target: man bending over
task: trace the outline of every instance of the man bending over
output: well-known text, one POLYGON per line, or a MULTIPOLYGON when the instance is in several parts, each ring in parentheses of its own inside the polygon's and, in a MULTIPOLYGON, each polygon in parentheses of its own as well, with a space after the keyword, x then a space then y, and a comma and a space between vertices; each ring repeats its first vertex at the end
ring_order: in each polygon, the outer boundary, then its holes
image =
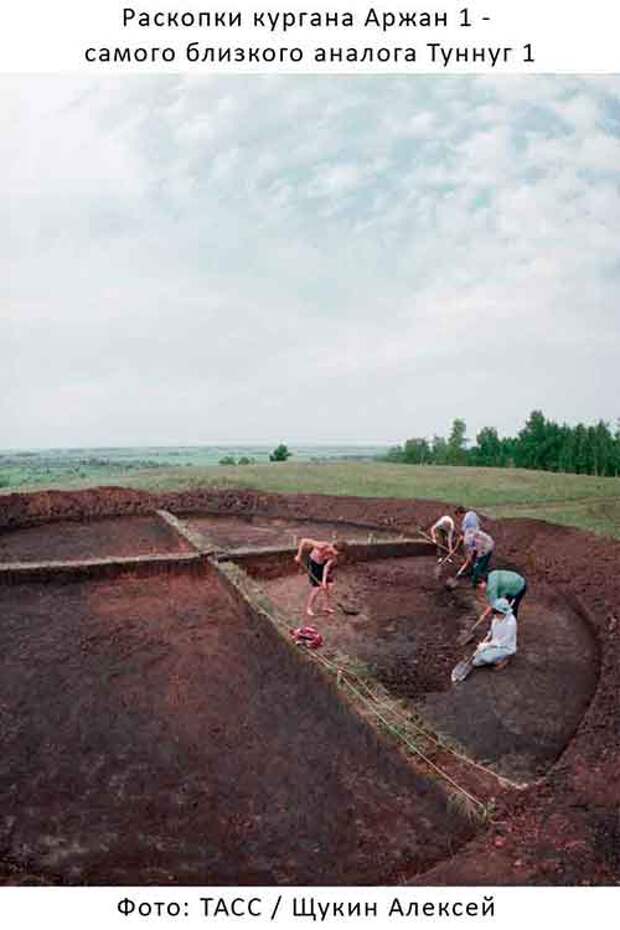
POLYGON ((513 614, 517 619, 520 604, 527 591, 527 583, 524 577, 516 572, 508 570, 493 570, 486 579, 480 579, 476 586, 478 591, 487 598, 488 605, 481 618, 486 618, 491 614, 494 602, 501 598, 506 598, 511 606, 513 614))
POLYGON ((472 585, 476 587, 482 580, 486 579, 495 544, 493 538, 482 530, 468 530, 464 537, 464 544, 466 559, 461 568, 460 573, 461 575, 471 566, 472 585))
POLYGON ((325 601, 324 612, 329 613, 334 613, 330 600, 331 588, 333 581, 333 572, 338 560, 344 553, 345 544, 337 540, 333 542, 320 541, 302 537, 294 561, 303 566, 303 554, 306 550, 310 550, 306 569, 311 587, 310 593, 306 607, 306 614, 311 617, 315 616, 313 609, 318 596, 322 593, 325 601))

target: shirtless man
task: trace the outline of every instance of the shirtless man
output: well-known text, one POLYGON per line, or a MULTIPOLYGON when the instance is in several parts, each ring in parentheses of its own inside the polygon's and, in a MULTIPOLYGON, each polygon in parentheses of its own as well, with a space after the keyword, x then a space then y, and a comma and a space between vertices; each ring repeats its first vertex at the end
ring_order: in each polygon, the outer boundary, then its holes
POLYGON ((311 589, 306 608, 306 614, 311 617, 315 616, 313 609, 318 596, 322 591, 325 601, 324 613, 335 613, 330 601, 331 589, 333 582, 333 571, 339 558, 344 552, 344 544, 338 540, 331 542, 302 538, 300 542, 294 560, 298 564, 303 566, 303 555, 306 550, 310 550, 306 570, 308 574, 311 589))

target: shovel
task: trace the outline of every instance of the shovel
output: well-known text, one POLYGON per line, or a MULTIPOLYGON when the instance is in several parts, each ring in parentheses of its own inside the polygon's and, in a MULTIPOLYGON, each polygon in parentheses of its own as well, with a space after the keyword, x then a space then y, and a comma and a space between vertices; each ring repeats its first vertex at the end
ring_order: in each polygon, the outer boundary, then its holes
POLYGON ((453 667, 451 674, 451 679, 452 683, 458 683, 465 680, 473 669, 473 660, 477 650, 475 650, 469 658, 462 660, 453 667))
POLYGON ((471 627, 470 629, 465 631, 458 636, 457 642, 461 645, 465 645, 470 642, 473 637, 473 634, 475 630, 484 618, 485 620, 484 615, 481 615, 471 627))
POLYGON ((466 562, 457 573, 455 577, 448 579, 445 584, 448 589, 452 590, 456 588, 458 581, 458 579, 467 566, 466 562))
POLYGON ((447 561, 453 564, 452 559, 453 549, 448 554, 438 561, 434 569, 434 575, 437 580, 440 577, 442 568, 447 561))
POLYGON ((429 542, 440 549, 442 549, 448 553, 448 555, 452 555, 454 550, 450 550, 447 546, 442 543, 435 541, 429 533, 422 527, 418 524, 414 524, 415 529, 418 533, 424 540, 429 542))
MULTIPOLYGON (((349 604, 339 600, 336 603, 340 610, 346 615, 356 616, 360 614, 361 608, 353 604, 349 604)), ((309 566, 307 562, 298 563, 301 570, 305 572, 310 578, 311 576, 309 566)))

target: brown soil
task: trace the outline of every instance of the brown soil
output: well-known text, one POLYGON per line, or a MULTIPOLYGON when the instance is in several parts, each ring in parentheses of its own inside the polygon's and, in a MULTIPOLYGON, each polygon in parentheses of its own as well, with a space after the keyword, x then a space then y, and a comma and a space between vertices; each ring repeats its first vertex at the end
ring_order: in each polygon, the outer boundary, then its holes
POLYGON ((61 522, 0 532, 0 563, 23 562, 71 561, 110 557, 125 557, 163 553, 191 551, 189 544, 158 517, 137 516, 125 518, 95 520, 83 523, 73 522, 61 522))
POLYGON ((299 521, 260 517, 211 516, 187 517, 186 522, 189 528, 201 534, 205 540, 219 547, 228 547, 232 548, 254 546, 260 547, 275 546, 296 546, 302 537, 330 540, 339 537, 344 537, 349 540, 367 541, 370 535, 376 540, 394 538, 394 534, 387 531, 382 531, 372 527, 363 527, 341 522, 333 522, 299 521))
POLYGON ((455 688, 450 682, 450 672, 455 663, 470 653, 489 627, 479 627, 472 644, 464 648, 458 644, 458 636, 471 628, 482 606, 465 584, 451 593, 434 577, 434 560, 417 558, 370 562, 339 570, 334 588, 334 601, 358 606, 360 613, 352 617, 340 610, 332 616, 320 614, 311 622, 303 614, 309 587, 304 576, 287 576, 261 583, 269 597, 291 617, 291 623, 313 622, 326 637, 325 653, 330 657, 347 656, 366 665, 370 673, 446 736, 463 747, 475 758, 490 763, 499 773, 522 782, 540 775, 557 757, 571 737, 592 696, 597 680, 597 658, 592 636, 582 620, 566 607, 526 598, 520 614, 519 653, 501 674, 485 669, 476 670, 467 681, 455 688))
MULTIPOLYGON (((408 792, 392 787, 394 768, 384 766, 383 749, 367 749, 366 736, 344 737, 352 719, 349 711, 337 714, 330 691, 329 742, 323 742, 323 705, 316 712, 317 688, 306 683, 301 707, 273 717, 273 701, 265 706, 260 685, 277 678, 274 670, 286 665, 275 646, 257 649, 251 673, 241 675, 240 693, 248 707, 248 728, 232 730, 229 756, 263 724, 280 752, 278 765, 265 771, 257 748, 240 776, 244 796, 281 797, 286 784, 296 810, 275 809, 271 829, 273 859, 261 852, 258 827, 242 848, 240 826, 219 827, 201 848, 204 862, 213 862, 213 880, 226 880, 226 874, 267 881, 393 881, 404 875, 421 884, 619 884, 620 809, 620 542, 533 520, 484 521, 496 539, 498 565, 520 569, 531 584, 522 617, 523 643, 518 659, 502 673, 479 672, 465 683, 468 692, 479 688, 478 709, 484 702, 484 688, 518 688, 527 697, 531 675, 546 675, 543 664, 517 665, 535 645, 525 638, 537 604, 574 637, 578 618, 589 631, 597 685, 563 752, 541 778, 524 792, 495 791, 496 813, 492 826, 421 874, 424 859, 413 849, 411 870, 401 869, 405 859, 385 831, 369 844, 387 857, 372 864, 358 843, 366 828, 377 830, 382 801, 368 807, 347 784, 339 751, 342 742, 355 757, 360 781, 402 801, 408 792), (320 800, 328 814, 315 829, 304 820, 301 838, 297 834, 305 797, 294 781, 316 765, 326 787, 320 800), (313 874, 299 874, 298 846, 316 857, 313 874), (290 770, 297 750, 310 764, 290 770), (356 812, 363 822, 348 841, 356 812), (304 755, 314 739, 317 748, 311 759, 304 755), (334 753, 342 765, 327 767, 334 753), (295 740, 302 721, 305 740, 295 740)), ((188 873, 173 869, 171 847, 159 837, 172 835, 193 869, 198 860, 189 816, 182 804, 177 819, 172 801, 186 769, 193 771, 188 794, 200 803, 214 803, 201 784, 206 759, 219 771, 213 731, 197 723, 198 745, 184 729, 180 765, 172 726, 160 708, 174 691, 172 674, 158 676, 163 657, 135 631, 145 613, 140 600, 126 602, 112 637, 103 634, 91 661, 69 641, 89 626, 56 624, 57 588, 28 586, 27 612, 6 588, 1 596, 13 598, 1 628, 3 662, 13 664, 12 687, 3 686, 2 727, 11 744, 3 755, 1 780, 5 874, 16 883, 32 863, 29 880, 66 881, 128 880, 186 881, 188 873), (135 816, 122 802, 124 784, 130 785, 128 796, 150 827, 117 848, 116 825, 135 816), (113 667, 118 648, 125 664, 119 692, 107 685, 105 669, 113 667), (33 639, 28 623, 38 599, 44 608, 33 639), (97 763, 114 791, 98 789, 97 763), (96 845, 105 869, 92 859, 96 845), (59 724, 62 740, 56 745, 54 723, 59 724), (88 852, 81 859, 80 837, 88 852), (30 763, 27 745, 39 767, 30 763), (61 792, 50 778, 56 772, 61 792), (62 700, 66 688, 73 698, 62 700)), ((73 493, 54 492, 0 497, 0 527, 7 529, 56 521, 147 515, 162 507, 178 514, 228 514, 237 518, 371 524, 390 532, 410 534, 418 523, 428 526, 445 507, 441 502, 342 498, 316 495, 280 495, 243 491, 196 490, 161 495, 107 488, 73 493)), ((171 624, 169 637, 182 636, 182 621, 193 602, 189 592, 179 589, 173 603, 160 596, 159 622, 171 624)), ((200 690, 208 676, 198 674, 198 664, 188 677, 194 689, 191 697, 212 724, 215 715, 200 703, 200 690)), ((246 642, 236 624, 213 595, 214 611, 231 630, 232 643, 246 642)), ((93 601, 113 605, 118 582, 88 583, 106 595, 93 601)), ((281 687, 280 698, 298 695, 298 668, 281 687)), ((176 579, 140 582, 161 596, 160 584, 176 584, 176 579)), ((229 768, 220 795, 232 804, 229 768)), ((426 683, 430 688, 443 669, 431 667, 426 683)), ((543 641, 547 665, 557 657, 543 641)), ((573 651, 585 654, 588 648, 583 638, 573 651)), ((485 695, 495 703, 498 691, 485 695)), ((211 881, 202 870, 198 881, 211 881)))
POLYGON ((322 600, 317 602, 316 616, 313 620, 304 614, 310 587, 304 572, 271 579, 258 579, 269 598, 291 618, 291 625, 314 624, 324 633, 326 639, 325 654, 331 657, 348 656, 367 666, 369 671, 398 697, 417 698, 429 691, 446 687, 452 666, 462 656, 454 637, 475 617, 473 597, 467 591, 448 592, 443 585, 433 578, 434 560, 417 557, 376 561, 337 568, 333 593, 335 614, 331 616, 321 611, 322 600), (339 604, 346 610, 357 610, 355 614, 346 614, 339 604))
POLYGON ((259 628, 232 606, 216 577, 204 575, 3 587, 0 591, 2 609, 0 697, 3 749, 0 764, 2 803, 0 842, 6 869, 67 883, 300 884, 396 881, 445 857, 471 833, 471 826, 446 809, 445 796, 432 782, 416 775, 395 750, 378 741, 369 728, 343 708, 333 691, 268 628, 259 628))

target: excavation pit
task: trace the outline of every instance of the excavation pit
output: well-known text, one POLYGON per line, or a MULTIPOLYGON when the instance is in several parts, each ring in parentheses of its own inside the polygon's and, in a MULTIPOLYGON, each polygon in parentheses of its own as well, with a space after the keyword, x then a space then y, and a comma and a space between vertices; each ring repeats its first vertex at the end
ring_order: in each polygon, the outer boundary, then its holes
POLYGON ((67 561, 86 560, 96 558, 116 558, 192 551, 192 547, 157 515, 99 519, 86 521, 61 521, 0 531, 0 563, 14 563, 67 561))
POLYGON ((465 682, 453 686, 449 675, 456 662, 470 654, 489 627, 480 625, 468 646, 459 645, 459 636, 472 627, 484 605, 464 581, 455 591, 449 591, 435 578, 433 558, 416 557, 359 563, 338 569, 333 606, 343 606, 332 615, 318 613, 314 620, 303 616, 309 586, 305 576, 298 574, 260 582, 270 599, 297 623, 312 622, 327 640, 323 651, 333 661, 351 665, 374 678, 442 735, 465 750, 472 758, 489 765, 499 773, 522 784, 538 777, 554 762, 569 741, 593 695, 597 679, 597 653, 590 631, 576 612, 560 601, 528 595, 519 616, 519 652, 502 673, 487 669, 475 670, 465 682), (352 604, 360 611, 354 615, 346 612, 352 604))
POLYGON ((190 530, 202 536, 205 544, 210 543, 221 548, 232 548, 294 546, 304 537, 329 540, 338 537, 356 541, 366 541, 370 538, 377 540, 399 539, 401 535, 371 525, 366 526, 344 521, 319 521, 286 519, 261 515, 240 517, 210 514, 212 515, 188 515, 181 518, 190 530))
POLYGON ((0 836, 5 864, 49 882, 104 884, 326 884, 379 883, 405 880, 448 855, 472 834, 472 825, 449 807, 445 791, 434 781, 415 773, 395 747, 386 743, 340 699, 332 685, 265 622, 235 604, 212 569, 200 574, 4 586, 0 591, 0 698, 3 738, 0 778, 3 790, 0 836))
POLYGON ((428 544, 406 541, 445 508, 441 503, 192 489, 176 495, 109 489, 0 496, 0 540, 19 542, 0 567, 0 730, 4 744, 0 768, 0 882, 10 884, 485 884, 615 884, 618 880, 619 736, 618 543, 535 521, 489 521, 502 564, 522 570, 531 586, 520 614, 520 652, 504 672, 478 671, 459 687, 449 685, 449 668, 464 652, 453 640, 479 612, 465 583, 451 594, 436 581, 428 544), (315 618, 327 642, 315 655, 293 645, 288 629, 303 622, 308 583, 293 564, 293 537, 335 535, 360 540, 337 574, 337 596, 360 612, 315 618), (353 659, 380 701, 370 712, 338 669, 341 657, 353 659), (187 521, 215 520, 225 534, 217 545, 169 519, 170 512, 187 521), (389 723, 389 707, 425 726, 398 732, 389 723), (136 543, 139 518, 164 536, 136 543), (243 578, 257 597, 246 598, 243 578), (246 535, 252 525, 270 532, 246 535))

